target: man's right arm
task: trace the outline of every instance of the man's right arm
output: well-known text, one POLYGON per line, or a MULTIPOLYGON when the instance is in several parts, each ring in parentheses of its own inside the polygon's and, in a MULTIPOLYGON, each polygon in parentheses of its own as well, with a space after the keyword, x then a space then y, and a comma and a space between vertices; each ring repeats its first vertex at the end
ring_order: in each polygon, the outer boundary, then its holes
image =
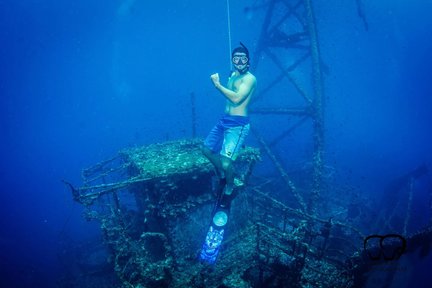
POLYGON ((215 74, 214 73, 211 77, 216 88, 232 103, 236 105, 240 104, 248 97, 252 90, 255 86, 256 82, 256 77, 251 74, 246 75, 243 79, 242 82, 239 87, 237 92, 235 92, 227 88, 220 84, 218 74, 216 79, 215 74))

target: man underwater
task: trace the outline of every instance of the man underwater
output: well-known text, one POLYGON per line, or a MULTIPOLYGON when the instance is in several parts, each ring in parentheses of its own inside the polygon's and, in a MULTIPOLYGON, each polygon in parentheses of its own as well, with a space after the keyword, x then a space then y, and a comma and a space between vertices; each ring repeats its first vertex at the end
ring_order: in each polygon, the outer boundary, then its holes
POLYGON ((225 113, 220 119, 210 132, 204 142, 202 150, 204 154, 215 167, 219 181, 220 187, 224 187, 223 194, 223 205, 229 206, 231 200, 234 187, 234 182, 235 172, 233 167, 233 163, 238 155, 250 128, 248 113, 247 109, 256 87, 257 82, 255 76, 249 72, 249 50, 240 42, 240 46, 236 48, 232 51, 232 63, 235 70, 231 75, 226 86, 221 85, 218 72, 210 76, 215 87, 226 99, 225 113))

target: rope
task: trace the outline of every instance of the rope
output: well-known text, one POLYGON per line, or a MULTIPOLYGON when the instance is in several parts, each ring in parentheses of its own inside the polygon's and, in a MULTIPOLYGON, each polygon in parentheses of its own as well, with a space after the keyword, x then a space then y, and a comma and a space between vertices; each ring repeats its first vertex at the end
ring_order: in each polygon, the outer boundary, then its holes
POLYGON ((412 205, 413 196, 414 184, 414 179, 415 178, 411 177, 409 182, 408 201, 407 201, 408 203, 405 220, 404 223, 404 234, 402 235, 407 235, 407 230, 410 218, 411 211, 412 205))
POLYGON ((226 1, 227 11, 227 19, 228 31, 228 35, 229 53, 229 59, 230 67, 231 71, 233 69, 232 65, 231 56, 232 47, 231 30, 230 13, 230 1, 228 0, 226 1))

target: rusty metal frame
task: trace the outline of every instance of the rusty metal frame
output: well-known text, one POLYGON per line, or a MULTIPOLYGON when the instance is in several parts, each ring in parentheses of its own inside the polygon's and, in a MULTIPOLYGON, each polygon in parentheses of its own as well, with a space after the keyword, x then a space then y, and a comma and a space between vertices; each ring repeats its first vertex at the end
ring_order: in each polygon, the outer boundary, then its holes
POLYGON ((273 80, 265 84, 264 88, 258 92, 255 98, 255 103, 262 98, 271 90, 274 85, 285 79, 291 83, 297 93, 296 97, 301 97, 305 104, 301 107, 260 107, 258 103, 252 107, 251 114, 256 114, 273 116, 283 114, 300 118, 293 126, 287 127, 281 135, 272 140, 265 140, 255 128, 253 132, 286 183, 288 190, 292 192, 301 209, 310 213, 316 213, 315 205, 319 198, 322 190, 323 172, 324 134, 323 83, 318 36, 311 0, 270 0, 268 1, 259 1, 248 9, 257 10, 266 9, 265 15, 253 61, 253 70, 259 75, 259 64, 263 61, 271 61, 278 69, 273 80), (301 194, 297 192, 295 185, 271 148, 304 123, 310 119, 313 124, 313 141, 314 149, 312 158, 313 168, 311 197, 306 202, 301 194), (311 65, 311 76, 308 80, 313 86, 310 94, 293 75, 295 70, 309 58, 311 65), (293 64, 286 67, 280 58, 291 50, 304 51, 294 60, 293 64), (281 28, 287 26, 289 21, 295 21, 298 25, 288 32, 281 28), (284 48, 283 52, 278 52, 273 48, 284 48))

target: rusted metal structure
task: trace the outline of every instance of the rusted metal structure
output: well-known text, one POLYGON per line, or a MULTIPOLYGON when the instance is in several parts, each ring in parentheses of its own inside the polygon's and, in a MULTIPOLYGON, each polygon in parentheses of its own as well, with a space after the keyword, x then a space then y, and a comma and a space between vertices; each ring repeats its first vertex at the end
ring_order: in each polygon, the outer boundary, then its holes
POLYGON ((323 96, 323 83, 317 31, 312 4, 310 0, 289 1, 285 0, 274 0, 270 1, 259 1, 255 6, 247 8, 253 10, 266 10, 263 24, 253 62, 255 73, 260 74, 260 69, 266 71, 269 64, 276 68, 271 71, 277 71, 273 78, 269 78, 255 99, 251 113, 272 116, 281 114, 299 118, 290 126, 282 125, 281 129, 282 133, 270 143, 255 130, 255 134, 281 175, 303 211, 315 213, 315 204, 319 199, 322 188, 324 137, 323 96), (303 196, 297 193, 296 184, 289 177, 278 158, 272 151, 273 146, 277 145, 294 130, 302 127, 308 120, 312 122, 311 136, 313 143, 313 152, 311 156, 313 165, 312 184, 309 199, 305 200, 303 196), (277 105, 270 106, 260 99, 273 96, 279 99, 285 98, 284 107, 277 105), (287 86, 286 95, 272 95, 272 92, 285 82, 287 86), (286 55, 291 55, 288 61, 286 55))
MULTIPOLYGON (((214 174, 212 166, 202 155, 200 149, 201 139, 175 141, 121 150, 117 156, 99 163, 82 171, 83 185, 77 188, 70 186, 75 200, 85 206, 85 219, 97 221, 100 225, 104 243, 107 248, 107 259, 113 270, 93 271, 93 277, 85 277, 86 283, 74 279, 74 284, 83 287, 113 287, 94 277, 110 278, 103 273, 115 273, 119 281, 116 286, 129 287, 365 287, 374 271, 369 271, 378 263, 368 258, 373 254, 380 254, 379 247, 373 244, 364 251, 362 245, 366 235, 353 224, 361 221, 344 222, 346 211, 330 219, 322 219, 317 215, 302 211, 274 198, 267 182, 249 179, 254 165, 261 157, 257 149, 245 148, 236 163, 239 178, 245 185, 240 187, 238 195, 232 202, 230 219, 217 263, 213 265, 200 262, 198 256, 211 216, 215 198, 212 178, 214 174)), ((406 238, 407 244, 403 251, 394 240, 388 248, 399 253, 414 253, 420 248, 423 254, 429 253, 432 229, 425 229, 406 238)), ((393 280, 393 275, 385 280, 389 283, 393 280)), ((410 176, 410 188, 414 179, 410 176)))
MULTIPOLYGON (((83 170, 83 185, 77 188, 71 187, 74 199, 85 206, 85 218, 100 222, 104 242, 108 249, 109 260, 123 287, 222 287, 280 287, 284 285, 316 282, 316 273, 320 273, 320 280, 328 286, 342 286, 350 281, 349 276, 340 277, 344 268, 343 260, 353 253, 352 245, 347 242, 332 248, 330 230, 349 231, 362 238, 362 233, 353 227, 335 220, 321 219, 298 209, 294 209, 277 200, 263 187, 267 183, 243 185, 238 188, 238 195, 233 201, 231 208, 231 218, 217 264, 211 265, 199 261, 198 256, 210 219, 215 200, 212 178, 214 174, 212 166, 201 154, 200 147, 201 140, 193 140, 181 140, 123 150, 115 157, 83 170)), ((235 163, 240 182, 247 183, 254 164, 261 158, 258 150, 246 147, 235 163)))

